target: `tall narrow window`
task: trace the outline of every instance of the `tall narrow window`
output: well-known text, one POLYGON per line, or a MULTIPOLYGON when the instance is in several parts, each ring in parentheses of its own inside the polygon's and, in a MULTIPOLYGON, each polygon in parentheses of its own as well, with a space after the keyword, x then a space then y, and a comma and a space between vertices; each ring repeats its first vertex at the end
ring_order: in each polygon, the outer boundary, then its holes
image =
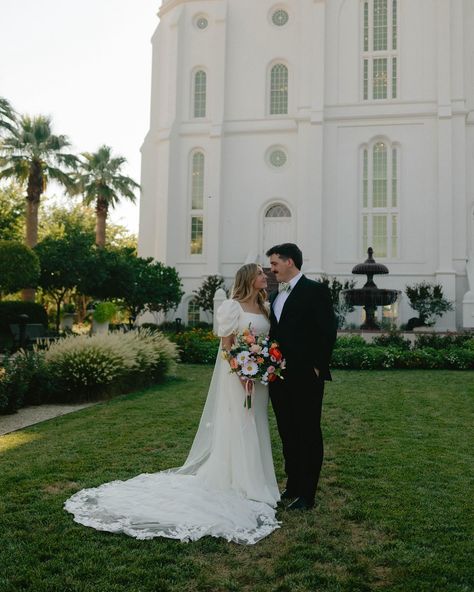
POLYGON ((399 188, 398 173, 398 148, 384 141, 378 141, 362 149, 362 182, 361 191, 362 195, 361 236, 362 255, 365 255, 369 246, 373 247, 376 258, 397 258, 399 251, 399 199, 398 192, 399 188))
POLYGON ((270 92, 270 114, 275 115, 288 114, 288 68, 283 64, 275 64, 271 69, 270 92))
POLYGON ((202 152, 198 151, 193 153, 191 161, 191 205, 190 228, 190 255, 201 255, 203 251, 204 221, 204 170, 205 158, 202 152))
POLYGON ((200 308, 198 304, 193 299, 189 301, 188 306, 187 315, 188 313, 188 323, 187 323, 189 327, 193 327, 197 325, 200 321, 200 308))
POLYGON ((202 118, 206 117, 206 104, 207 82, 207 77, 206 72, 200 70, 195 73, 194 78, 194 118, 202 118))
POLYGON ((397 55, 398 47, 398 0, 365 0, 362 4, 362 34, 363 38, 362 45, 362 100, 375 100, 396 99, 398 95, 398 59, 397 55))

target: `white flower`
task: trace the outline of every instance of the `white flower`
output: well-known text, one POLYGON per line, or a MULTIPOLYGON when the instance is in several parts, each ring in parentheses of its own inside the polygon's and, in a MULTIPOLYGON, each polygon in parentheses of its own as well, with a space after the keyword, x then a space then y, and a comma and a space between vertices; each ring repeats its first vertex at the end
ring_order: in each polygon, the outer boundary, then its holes
POLYGON ((247 376, 254 376, 258 371, 258 365, 253 361, 249 359, 242 365, 242 373, 247 376))
POLYGON ((238 362, 240 366, 243 366, 247 361, 250 355, 250 352, 248 351, 243 351, 236 355, 236 357, 238 362))

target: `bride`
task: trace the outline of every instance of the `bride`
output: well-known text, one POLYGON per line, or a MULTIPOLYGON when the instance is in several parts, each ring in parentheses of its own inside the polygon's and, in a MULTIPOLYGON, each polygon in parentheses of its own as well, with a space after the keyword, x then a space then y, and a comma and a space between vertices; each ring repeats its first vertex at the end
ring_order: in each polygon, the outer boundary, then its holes
POLYGON ((234 335, 251 326, 257 334, 267 334, 269 329, 268 310, 265 303, 267 280, 262 268, 254 264, 247 264, 239 269, 236 276, 231 299, 224 302, 217 312, 218 335, 222 338, 200 424, 187 459, 182 467, 151 474, 142 474, 126 481, 113 481, 92 489, 81 490, 66 501, 65 509, 73 514, 76 522, 100 530, 126 534, 139 539, 162 537, 192 541, 208 535, 243 544, 255 544, 280 526, 275 515, 276 505, 280 498, 274 471, 267 414, 268 402, 267 388, 257 382, 251 410, 244 408, 245 381, 230 373, 228 362, 223 359, 222 348, 228 350, 233 343, 234 335))

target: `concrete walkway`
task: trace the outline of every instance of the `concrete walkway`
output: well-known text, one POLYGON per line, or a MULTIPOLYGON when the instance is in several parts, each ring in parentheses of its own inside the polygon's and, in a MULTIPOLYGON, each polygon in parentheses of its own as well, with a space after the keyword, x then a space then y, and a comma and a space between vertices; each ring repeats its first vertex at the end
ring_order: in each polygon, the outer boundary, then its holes
POLYGON ((21 409, 16 413, 11 415, 0 415, 0 436, 53 418, 95 405, 97 403, 74 404, 43 405, 26 407, 21 409))

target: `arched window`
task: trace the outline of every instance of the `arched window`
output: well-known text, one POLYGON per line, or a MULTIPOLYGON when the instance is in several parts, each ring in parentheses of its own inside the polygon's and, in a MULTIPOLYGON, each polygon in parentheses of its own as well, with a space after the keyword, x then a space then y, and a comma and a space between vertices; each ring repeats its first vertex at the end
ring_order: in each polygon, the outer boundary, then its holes
POLYGON ((206 117, 206 104, 207 82, 207 74, 202 70, 200 70, 195 73, 194 78, 194 118, 202 118, 206 117))
POLYGON ((192 154, 191 163, 191 179, 190 188, 191 192, 190 235, 190 255, 201 255, 203 251, 204 217, 204 173, 205 159, 204 155, 201 151, 197 151, 192 154))
POLYGON ((362 155, 362 255, 365 255, 369 246, 373 246, 375 258, 397 258, 399 251, 399 196, 398 147, 390 145, 387 141, 378 140, 372 144, 363 148, 362 155))
POLYGON ((363 37, 362 58, 362 92, 363 100, 372 100, 395 99, 398 95, 398 0, 364 0, 362 4, 363 37))
POLYGON ((281 204, 277 204, 270 207, 267 211, 265 215, 266 218, 281 218, 286 217, 291 218, 291 213, 289 209, 285 205, 281 204))
POLYGON ((286 65, 279 63, 271 67, 270 84, 270 115, 277 115, 288 114, 288 69, 286 65))

